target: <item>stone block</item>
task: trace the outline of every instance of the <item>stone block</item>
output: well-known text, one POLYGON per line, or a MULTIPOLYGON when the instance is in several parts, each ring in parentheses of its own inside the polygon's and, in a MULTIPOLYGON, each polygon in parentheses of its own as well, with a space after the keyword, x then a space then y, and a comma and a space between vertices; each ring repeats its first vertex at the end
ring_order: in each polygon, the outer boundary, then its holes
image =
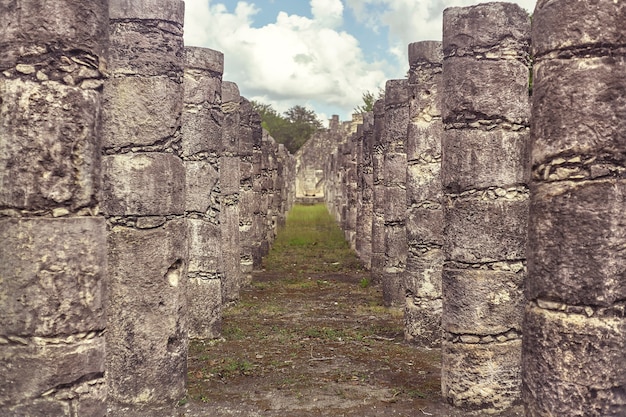
POLYGON ((523 50, 527 50, 530 42, 530 15, 516 3, 494 2, 468 7, 451 7, 444 10, 443 17, 443 34, 444 56, 463 56, 484 53, 485 49, 491 48, 498 49, 501 54, 523 50))
POLYGON ((181 129, 182 137, 182 157, 187 158, 199 154, 213 154, 216 158, 223 153, 224 147, 222 141, 222 127, 224 117, 220 110, 204 107, 199 109, 186 108, 182 115, 182 125, 181 129))
POLYGON ((65 207, 73 210, 94 204, 100 184, 98 180, 99 150, 97 146, 99 131, 100 94, 96 91, 83 89, 51 82, 43 84, 17 79, 0 79, 0 95, 2 99, 0 106, 0 205, 11 208, 37 210, 65 207))
POLYGON ((590 182, 565 182, 545 184, 537 184, 533 187, 532 214, 529 226, 529 268, 528 293, 529 299, 541 298, 560 301, 572 305, 591 305, 608 306, 626 298, 626 261, 621 250, 626 244, 626 220, 623 215, 623 209, 626 204, 626 180, 606 180, 590 182))
POLYGON ((221 195, 229 195, 238 194, 240 187, 240 160, 238 156, 222 156, 220 159, 220 179, 221 195))
POLYGON ((539 0, 536 5, 533 17, 532 33, 533 45, 533 54, 538 55, 559 49, 568 50, 573 46, 602 45, 620 45, 624 36, 624 27, 622 23, 626 17, 626 3, 609 0, 599 0, 591 2, 583 2, 571 3, 566 0, 549 1, 545 0, 539 0), (581 16, 586 16, 582 20, 581 16))
POLYGON ((212 209, 219 209, 219 204, 215 199, 215 188, 219 179, 219 174, 212 165, 205 161, 185 161, 184 163, 186 174, 186 188, 185 210, 188 212, 207 213, 212 209))
POLYGON ((201 273, 208 274, 215 278, 223 273, 222 258, 222 239, 221 226, 207 221, 203 219, 187 219, 189 239, 189 265, 188 269, 190 274, 197 273, 201 273))
POLYGON ((0 57, 0 70, 12 68, 18 63, 28 57, 42 55, 42 44, 56 45, 57 50, 70 52, 75 50, 79 50, 99 57, 104 55, 105 43, 101 41, 108 37, 108 4, 103 2, 96 3, 88 0, 24 0, 19 2, 3 2, 3 12, 0 16, 0 25, 3 29, 0 35, 0 43, 3 53, 0 57), (68 25, 68 22, 80 22, 80 25, 68 25), (20 45, 18 47, 8 45, 20 45))
POLYGON ((189 334, 190 338, 207 339, 214 339, 220 337, 221 333, 222 317, 222 281, 219 279, 190 278, 188 284, 189 334))
POLYGON ((585 314, 568 314, 564 312, 545 310, 532 305, 527 308, 524 332, 523 356, 524 384, 522 392, 529 416, 533 417, 553 415, 561 415, 585 417, 618 417, 626 414, 626 374, 622 365, 626 362, 626 322, 623 317, 611 315, 589 317, 585 314))
MULTIPOLYGON (((420 113, 416 118, 411 121, 408 126, 407 141, 406 145, 407 161, 419 160, 431 162, 441 162, 441 144, 443 133, 443 125, 441 119, 434 119, 428 120, 424 119, 426 113, 420 113)), ((430 113, 427 116, 432 117, 430 113)), ((429 110, 433 110, 431 107, 429 110)))
POLYGON ((516 60, 477 60, 460 57, 451 57, 446 59, 445 71, 447 76, 443 77, 442 112, 444 123, 473 123, 482 120, 491 121, 498 118, 506 122, 527 125, 530 117, 530 109, 528 97, 528 67, 516 60))
POLYGON ((451 404, 462 409, 471 410, 479 409, 486 414, 494 414, 516 405, 519 401, 521 385, 521 340, 517 339, 500 343, 476 344, 454 343, 444 340, 442 344, 442 397, 451 404))
POLYGON ((525 303, 523 288, 524 273, 517 273, 505 271, 458 269, 445 268, 442 276, 443 304, 444 314, 442 318, 442 326, 446 331, 457 334, 488 335, 495 335, 507 332, 512 329, 521 332, 523 311, 525 303))
POLYGON ((416 300, 412 297, 407 297, 404 312, 404 337, 405 341, 413 345, 432 348, 440 347, 442 338, 441 323, 441 299, 423 300, 416 300))
MULTIPOLYGON (((95 383, 103 378, 105 367, 104 360, 105 342, 103 336, 78 338, 62 337, 54 343, 46 343, 46 339, 40 341, 35 339, 24 339, 24 343, 5 345, 0 350, 0 410, 27 410, 28 414, 7 414, 10 415, 49 416, 57 410, 68 410, 70 403, 67 398, 80 398, 83 394, 86 398, 92 388, 82 387, 78 381, 95 383), (65 400, 56 397, 64 393, 65 400)), ((95 402, 98 403, 96 415, 104 416, 106 394, 101 392, 95 402)))
POLYGON ((167 147, 166 140, 173 137, 180 128, 180 115, 182 111, 183 84, 163 76, 153 77, 113 77, 108 80, 104 89, 103 144, 103 148, 119 148, 149 146, 167 147))
POLYGON ((171 154, 161 153, 138 153, 134 154, 108 155, 103 157, 103 212, 110 216, 125 216, 138 215, 142 216, 157 215, 184 214, 185 206, 185 168, 181 159, 171 154))
POLYGON ((404 222, 406 218, 406 191, 404 188, 396 187, 386 187, 385 191, 384 218, 386 223, 393 222, 404 222))
POLYGON ((385 87, 385 97, 384 101, 385 111, 385 119, 387 116, 387 111, 389 108, 408 105, 408 83, 406 79, 396 79, 394 80, 387 80, 385 87))
POLYGON ((437 162, 424 164, 411 163, 407 166, 406 183, 406 189, 407 205, 409 208, 413 205, 422 206, 426 205, 434 209, 440 206, 442 199, 442 187, 440 174, 441 172, 441 164, 437 162))
POLYGON ((222 211, 220 214, 221 221, 222 251, 222 267, 224 272, 224 276, 222 284, 222 297, 225 302, 231 302, 238 299, 242 279, 240 265, 241 250, 240 243, 239 220, 239 210, 237 205, 228 205, 222 207, 222 211))
POLYGON ((421 41, 408 44, 408 60, 411 67, 421 64, 441 64, 443 59, 442 44, 440 41, 421 41))
POLYGON ((185 68, 184 79, 184 102, 186 107, 185 111, 193 112, 202 106, 219 108, 222 100, 222 87, 221 76, 214 75, 206 70, 191 68, 185 68))
POLYGON ((5 218, 0 220, 0 239, 5 247, 0 253, 0 264, 2 268, 2 285, 0 289, 0 303, 2 310, 0 317, 0 327, 4 335, 50 337, 103 330, 106 326, 104 299, 106 292, 106 235, 104 218, 23 218, 15 219, 5 218))
POLYGON ((448 260, 471 264, 509 260, 520 260, 526 258, 527 224, 529 205, 528 200, 480 199, 471 197, 457 200, 448 199, 444 207, 444 251, 448 260))
MULTIPOLYGON (((110 43, 108 58, 109 69, 113 76, 127 76, 132 75, 169 77, 178 82, 182 82, 184 64, 182 58, 184 48, 182 35, 183 31, 181 23, 172 21, 162 20, 158 23, 147 20, 146 16, 138 16, 134 18, 122 16, 111 16, 110 43)), ((110 9, 114 13, 116 8, 115 3, 122 1, 132 6, 143 1, 120 0, 111 2, 110 9)), ((156 0, 164 4, 163 0, 156 0)), ((147 9, 143 12, 151 13, 147 9)))
POLYGON ((224 54, 221 52, 207 48, 193 47, 185 47, 184 52, 185 69, 196 69, 204 71, 208 71, 217 75, 223 74, 224 68, 224 54))
POLYGON ((384 183, 387 187, 395 185, 404 185, 406 182, 406 175, 407 159, 405 153, 394 152, 390 152, 385 155, 384 166, 384 183))
POLYGON ((184 1, 176 0, 109 0, 109 11, 111 19, 154 20, 160 20, 177 23, 182 25, 184 20, 184 13, 185 9, 184 1))
POLYGON ((447 168, 441 172, 442 185, 447 192, 455 194, 474 189, 482 189, 494 186, 501 187, 508 187, 520 184, 527 184, 529 180, 530 138, 528 131, 514 132, 498 129, 487 131, 472 129, 459 130, 453 129, 447 131, 443 139, 443 166, 447 168))
POLYGON ((404 153, 409 121, 409 106, 407 101, 404 106, 397 108, 387 108, 385 115, 385 128, 384 132, 385 152, 385 158, 388 152, 393 152, 404 153))
POLYGON ((391 267, 397 267, 401 266, 404 267, 406 260, 408 251, 408 247, 406 231, 404 224, 393 224, 391 225, 385 225, 385 251, 387 260, 386 262, 386 266, 391 267))
POLYGON ((162 227, 141 230, 118 226, 114 226, 109 233, 109 266, 110 274, 107 338, 107 370, 110 402, 134 405, 141 404, 164 404, 178 401, 185 394, 188 320, 187 311, 187 268, 188 250, 186 220, 177 219, 166 222, 162 227))
MULTIPOLYGON (((626 80, 621 76, 626 70, 626 57, 610 55, 602 57, 591 57, 543 61, 538 62, 534 70, 533 108, 552 109, 548 112, 542 112, 540 117, 534 119, 532 126, 532 133, 534 140, 532 159, 534 168, 543 163, 549 165, 558 158, 569 160, 577 156, 587 160, 592 154, 600 156, 599 160, 607 159, 608 164, 615 163, 619 165, 624 163, 623 151, 626 147, 626 119, 622 116, 626 110, 626 98, 616 92, 626 90, 626 80)), ((565 179, 559 176, 559 168, 573 168, 584 172, 590 170, 574 160, 570 162, 564 161, 551 167, 557 179, 565 179)), ((595 176, 592 168, 591 175, 595 176)))
POLYGON ((432 249, 424 253, 421 253, 417 256, 410 254, 407 259, 406 269, 404 273, 404 286, 407 292, 407 296, 410 296, 415 299, 426 300, 430 300, 441 299, 442 289, 443 252, 439 249, 432 249))

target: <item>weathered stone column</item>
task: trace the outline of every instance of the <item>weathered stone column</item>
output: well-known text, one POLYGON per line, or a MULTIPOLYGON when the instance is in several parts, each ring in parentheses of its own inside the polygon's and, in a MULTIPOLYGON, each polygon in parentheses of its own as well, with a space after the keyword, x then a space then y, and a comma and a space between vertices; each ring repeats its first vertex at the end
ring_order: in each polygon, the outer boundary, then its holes
POLYGON ((226 281, 223 258, 224 244, 222 240, 223 213, 220 203, 222 196, 222 127, 223 115, 221 110, 222 80, 224 58, 222 53, 210 49, 185 47, 184 107, 182 118, 182 152, 186 173, 186 191, 185 209, 189 240, 189 262, 187 278, 187 297, 189 316, 189 337, 206 339, 219 337, 221 330, 222 295, 226 281))
POLYGON ((371 278, 373 283, 381 283, 383 274, 385 252, 384 215, 384 203, 385 199, 384 194, 385 190, 384 183, 384 156, 386 149, 384 138, 384 111, 385 103, 383 99, 375 101, 373 112, 374 116, 373 147, 372 150, 372 180, 373 185, 372 200, 373 198, 372 233, 371 278))
POLYGON ((235 83, 224 83, 222 90, 222 111, 224 115, 223 130, 223 143, 224 149, 220 159, 221 204, 222 258, 224 274, 222 292, 224 303, 230 303, 239 299, 240 288, 243 280, 240 261, 241 255, 239 224, 240 162, 239 148, 240 144, 240 116, 239 112, 240 98, 239 89, 235 83))
POLYGON ((373 112, 368 112, 363 115, 363 122, 362 133, 359 139, 357 157, 357 176, 358 208, 356 230, 356 251, 367 270, 371 268, 372 237, 371 239, 373 213, 373 176, 372 161, 374 118, 373 112))
POLYGON ((75 1, 71 2, 21 2, 1 3, 0 58, 0 242, 0 416, 102 416, 106 415, 105 359, 106 235, 104 218, 98 215, 100 198, 101 89, 103 82, 104 58, 108 42, 108 2, 75 1))
POLYGON ((241 250, 240 264, 245 284, 251 282, 254 263, 253 259, 255 226, 254 219, 255 208, 258 203, 255 199, 255 193, 253 189, 253 181, 255 174, 254 154, 255 143, 260 142, 262 133, 259 114, 254 111, 250 102, 242 96, 239 110, 240 118, 240 133, 239 137, 240 143, 239 151, 240 155, 240 169, 239 222, 241 250))
POLYGON ((344 197, 343 202, 343 218, 344 236, 350 247, 354 250, 356 246, 357 203, 357 162, 356 147, 359 136, 358 124, 355 132, 348 135, 342 148, 343 152, 343 169, 344 175, 343 182, 344 188, 343 193, 344 197))
POLYGON ((405 319, 405 340, 423 346, 435 347, 441 345, 441 313, 442 309, 441 278, 443 263, 443 221, 441 171, 441 140, 443 129, 441 117, 442 63, 442 55, 441 42, 425 41, 410 44, 408 52, 410 67, 409 75, 410 119, 407 137, 407 183, 406 187, 407 199, 407 214, 406 223, 408 246, 407 262, 404 283, 406 291, 405 319))
POLYGON ((623 251, 626 246, 626 224, 624 214, 626 203, 625 157, 626 153, 626 59, 623 46, 626 35, 626 3, 607 0, 591 2, 539 1, 534 12, 532 37, 534 58, 532 134, 532 173, 528 257, 527 304, 525 318, 523 350, 523 399, 528 417, 557 415, 595 417, 626 416, 626 320, 624 315, 626 295, 626 259, 623 251))
POLYGON ((107 310, 107 376, 110 416, 171 415, 171 408, 185 393, 187 345, 187 320, 186 281, 188 252, 185 213, 185 167, 181 158, 181 118, 183 102, 183 27, 184 5, 183 1, 149 0, 110 0, 110 77, 104 87, 105 101, 103 155, 103 211, 107 217, 110 289, 107 310))
POLYGON ((518 403, 521 384, 521 331, 527 219, 528 213, 528 126, 529 120, 528 85, 529 15, 518 6, 508 3, 489 3, 478 6, 446 9, 444 13, 443 48, 443 82, 442 115, 445 128, 442 146, 442 181, 444 189, 444 265, 442 279, 443 302, 442 387, 444 399, 459 407, 496 413, 518 403))
POLYGON ((385 136, 386 150, 384 154, 384 215, 385 259, 382 279, 383 299, 386 306, 394 305, 399 306, 405 304, 404 286, 402 282, 407 259, 408 247, 406 228, 406 181, 407 159, 405 147, 409 118, 408 83, 406 79, 387 81, 385 91, 385 136))

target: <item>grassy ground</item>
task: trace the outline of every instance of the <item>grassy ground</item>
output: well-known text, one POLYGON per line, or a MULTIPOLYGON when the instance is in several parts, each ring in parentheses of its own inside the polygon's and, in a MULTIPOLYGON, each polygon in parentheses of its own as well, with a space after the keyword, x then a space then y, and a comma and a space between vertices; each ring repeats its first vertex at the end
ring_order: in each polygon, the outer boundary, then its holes
POLYGON ((190 343, 187 404, 183 407, 185 416, 346 416, 405 416, 422 415, 455 416, 451 413, 442 414, 440 395, 440 354, 438 350, 417 349, 404 343, 402 310, 383 308, 380 287, 369 285, 368 275, 344 240, 343 235, 323 205, 295 206, 288 216, 286 228, 280 231, 271 252, 264 260, 264 271, 255 271, 252 284, 242 289, 240 302, 223 313, 223 340, 195 340, 190 343))
POLYGON ((323 204, 315 205, 297 205, 289 212, 286 223, 286 227, 280 230, 272 249, 263 262, 264 269, 269 272, 305 275, 318 273, 351 272, 361 271, 361 264, 355 254, 349 247, 341 231, 323 204))

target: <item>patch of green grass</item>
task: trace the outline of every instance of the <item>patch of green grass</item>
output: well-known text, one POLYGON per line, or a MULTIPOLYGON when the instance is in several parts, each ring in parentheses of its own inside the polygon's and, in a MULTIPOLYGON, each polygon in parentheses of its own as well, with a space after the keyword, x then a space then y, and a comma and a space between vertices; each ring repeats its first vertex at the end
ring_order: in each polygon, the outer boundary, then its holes
POLYGON ((344 237, 343 233, 322 203, 315 205, 295 205, 288 214, 285 228, 280 230, 270 252, 263 261, 264 268, 268 271, 289 273, 299 275, 314 273, 320 273, 352 271, 361 269, 361 264, 356 255, 350 248, 344 237))
POLYGON ((223 337, 230 340, 242 340, 245 336, 245 332, 240 328, 236 326, 226 325, 228 326, 224 326, 222 333, 223 337))
POLYGON ((359 281, 359 286, 364 289, 368 288, 370 285, 370 279, 366 278, 362 278, 360 282, 359 281))

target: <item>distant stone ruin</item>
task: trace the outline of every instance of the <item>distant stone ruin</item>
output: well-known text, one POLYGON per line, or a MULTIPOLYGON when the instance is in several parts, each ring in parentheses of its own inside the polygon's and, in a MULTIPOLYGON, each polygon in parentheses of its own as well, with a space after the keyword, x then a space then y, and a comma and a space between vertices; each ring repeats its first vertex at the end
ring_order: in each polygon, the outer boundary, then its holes
POLYGON ((368 112, 341 123, 337 115, 293 156, 264 130, 259 116, 233 82, 222 81, 224 57, 221 51, 183 46, 183 0, 31 1, 3 2, 0 68, 0 360, 0 416, 171 416, 185 391, 189 338, 219 338, 223 307, 237 302, 241 287, 250 282, 293 204, 323 201, 343 229, 347 240, 382 289, 384 304, 404 310, 405 340, 419 348, 442 349, 442 398, 470 415, 509 415, 522 409, 528 417, 568 416, 615 417, 626 415, 626 257, 625 186, 626 122, 626 4, 609 0, 586 2, 539 0, 532 17, 513 3, 492 3, 444 10, 443 42, 427 41, 409 44, 408 78, 387 81, 384 97, 368 112))

